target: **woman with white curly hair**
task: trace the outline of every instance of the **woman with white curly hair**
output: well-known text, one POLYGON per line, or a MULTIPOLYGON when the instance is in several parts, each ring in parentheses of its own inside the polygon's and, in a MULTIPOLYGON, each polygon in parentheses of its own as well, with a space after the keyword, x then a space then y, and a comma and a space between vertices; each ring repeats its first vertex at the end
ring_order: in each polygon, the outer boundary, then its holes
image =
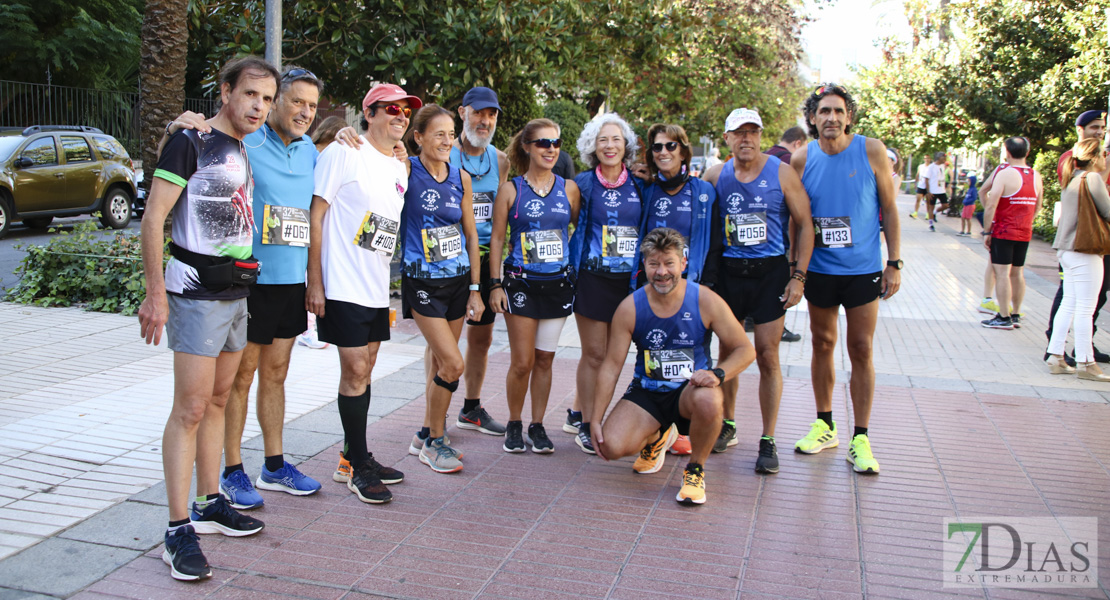
POLYGON ((574 178, 581 192, 581 208, 576 228, 569 245, 570 263, 577 273, 577 287, 573 309, 582 345, 582 355, 577 371, 577 393, 573 411, 569 409, 564 431, 576 434, 576 443, 586 453, 595 454, 589 430, 595 382, 606 352, 610 323, 618 305, 629 294, 641 219, 641 182, 629 170, 639 150, 639 142, 630 125, 615 113, 605 113, 586 124, 577 142, 581 160, 590 168, 574 178))

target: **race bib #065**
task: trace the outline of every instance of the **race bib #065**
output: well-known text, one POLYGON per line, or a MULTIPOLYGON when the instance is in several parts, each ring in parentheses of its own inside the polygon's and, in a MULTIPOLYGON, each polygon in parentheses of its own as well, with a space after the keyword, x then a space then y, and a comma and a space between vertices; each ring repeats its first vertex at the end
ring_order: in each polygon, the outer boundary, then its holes
POLYGON ((426 262, 435 263, 461 255, 463 246, 460 224, 451 225, 422 230, 421 233, 424 245, 424 254, 426 262))
POLYGON ((492 219, 493 205, 493 198, 491 192, 472 192, 472 205, 475 221, 480 222, 490 221, 492 219))
POLYGON ((694 349, 666 349, 664 350, 644 350, 644 358, 645 374, 652 379, 672 381, 679 380, 685 380, 692 376, 694 369, 694 349))
POLYGON ((636 227, 628 226, 602 226, 602 257, 629 258, 634 257, 638 238, 638 231, 636 227))
POLYGON ((265 205, 262 233, 262 245, 283 245, 301 247, 306 247, 310 245, 310 228, 308 211, 295 207, 265 205))
POLYGON ((814 217, 815 235, 815 248, 845 248, 853 246, 850 216, 843 217, 814 217))
POLYGON ((521 233, 522 253, 525 264, 549 263, 562 261, 564 257, 563 242, 561 232, 557 230, 542 230, 521 233))
POLYGON ((354 244, 367 250, 378 253, 391 258, 396 247, 399 222, 368 211, 354 239, 354 244))
POLYGON ((760 244, 767 241, 767 219, 766 212, 730 214, 726 217, 727 246, 750 246, 760 244))

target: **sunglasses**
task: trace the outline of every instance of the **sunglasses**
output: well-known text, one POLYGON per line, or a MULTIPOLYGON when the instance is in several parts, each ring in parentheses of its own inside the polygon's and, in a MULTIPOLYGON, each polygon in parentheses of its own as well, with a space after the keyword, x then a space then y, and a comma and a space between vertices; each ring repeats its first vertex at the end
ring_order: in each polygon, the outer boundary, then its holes
POLYGON ((317 76, 309 70, 301 68, 297 68, 289 71, 283 75, 282 80, 287 81, 302 79, 307 79, 318 80, 317 76))
POLYGON ((837 84, 833 83, 825 83, 818 87, 814 92, 814 96, 821 96, 828 92, 844 92, 843 87, 837 84))
POLYGON ((651 150, 655 153, 662 152, 665 147, 667 151, 674 152, 678 147, 680 143, 673 141, 662 143, 653 143, 651 146, 651 150))
POLYGON ((528 144, 533 144, 538 147, 544 149, 552 148, 553 147, 557 149, 561 147, 562 141, 558 138, 537 138, 523 143, 528 144))
POLYGON ((401 106, 396 104, 387 104, 383 105, 377 104, 373 105, 375 109, 382 108, 387 115, 395 117, 402 114, 408 119, 413 111, 410 108, 401 106))

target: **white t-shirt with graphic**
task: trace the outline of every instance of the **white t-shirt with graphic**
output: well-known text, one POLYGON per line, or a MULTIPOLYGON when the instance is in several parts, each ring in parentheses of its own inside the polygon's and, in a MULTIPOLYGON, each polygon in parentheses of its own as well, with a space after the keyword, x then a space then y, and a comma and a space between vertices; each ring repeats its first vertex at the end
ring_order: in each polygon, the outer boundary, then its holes
POLYGON ((925 175, 928 179, 928 192, 932 194, 940 194, 945 193, 945 176, 943 168, 940 164, 932 163, 926 170, 925 175))

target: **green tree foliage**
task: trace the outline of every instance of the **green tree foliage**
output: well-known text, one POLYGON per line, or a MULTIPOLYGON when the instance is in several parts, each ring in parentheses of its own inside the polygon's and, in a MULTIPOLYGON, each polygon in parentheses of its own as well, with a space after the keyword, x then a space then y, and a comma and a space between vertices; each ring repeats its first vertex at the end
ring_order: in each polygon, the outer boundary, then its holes
POLYGON ((561 137, 563 141, 563 151, 569 152, 575 161, 577 171, 585 170, 586 165, 580 161, 576 147, 577 141, 585 124, 589 121, 590 117, 586 110, 572 101, 561 99, 557 99, 547 103, 543 109, 543 116, 559 124, 561 128, 561 137))

